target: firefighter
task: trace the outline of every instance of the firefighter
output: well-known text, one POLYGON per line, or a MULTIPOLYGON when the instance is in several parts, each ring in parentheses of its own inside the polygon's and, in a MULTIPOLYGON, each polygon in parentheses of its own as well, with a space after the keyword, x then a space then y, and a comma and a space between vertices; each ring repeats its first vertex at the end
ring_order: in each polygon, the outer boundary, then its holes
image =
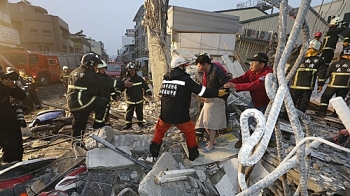
POLYGON ((343 32, 344 28, 345 30, 344 26, 341 25, 342 21, 342 18, 340 17, 336 17, 332 19, 329 25, 329 29, 323 41, 322 52, 321 57, 324 58, 325 63, 327 67, 328 67, 332 60, 334 56, 334 51, 336 47, 336 45, 338 41, 338 35, 343 32))
POLYGON ((308 106, 311 95, 314 88, 317 76, 318 76, 318 88, 317 92, 320 93, 325 82, 325 75, 327 68, 322 58, 317 55, 321 47, 321 42, 315 39, 310 42, 309 47, 306 53, 304 61, 299 67, 296 72, 295 76, 291 84, 290 89, 291 96, 294 103, 300 111, 305 112, 308 106))
POLYGON ((125 125, 123 128, 124 130, 132 128, 131 127, 132 123, 132 119, 134 111, 136 111, 137 121, 137 123, 139 127, 143 127, 143 110, 144 92, 149 100, 150 98, 151 100, 152 94, 151 90, 148 86, 148 85, 142 77, 136 74, 136 65, 130 61, 125 68, 126 72, 126 78, 130 79, 130 81, 134 83, 132 87, 126 88, 121 88, 116 91, 117 96, 119 97, 121 93, 125 90, 126 90, 126 98, 127 108, 125 118, 125 125))
POLYGON ((328 83, 327 87, 321 97, 321 103, 319 112, 319 116, 325 117, 326 115, 328 104, 333 95, 336 94, 337 97, 340 96, 344 99, 348 92, 350 87, 350 46, 344 48, 340 57, 340 60, 334 62, 328 67, 326 75, 325 80, 329 78, 330 77, 329 83, 328 83))
POLYGON ((23 148, 23 144, 21 129, 16 117, 16 114, 10 102, 10 97, 20 100, 25 99, 26 95, 24 91, 19 87, 17 86, 15 81, 18 76, 18 74, 14 72, 7 74, 0 72, 0 145, 2 148, 3 153, 2 158, 2 163, 7 163, 15 161, 22 161, 24 149, 23 148), (17 77, 10 77, 14 74, 17 77))
POLYGON ((24 80, 26 82, 24 86, 27 87, 28 87, 28 92, 29 92, 28 96, 24 102, 30 108, 30 112, 34 110, 33 104, 35 105, 38 110, 42 108, 40 100, 39 100, 37 92, 38 92, 38 89, 34 79, 31 76, 27 75, 25 70, 24 69, 20 69, 19 72, 20 75, 24 80))
POLYGON ((60 76, 60 81, 64 83, 63 84, 67 90, 68 85, 69 73, 69 68, 67 66, 63 66, 61 75, 60 76))
MULTIPOLYGON (((109 101, 110 101, 112 97, 115 100, 117 100, 116 95, 115 89, 113 88, 109 88, 106 84, 103 88, 99 88, 98 91, 98 96, 104 97, 105 98, 109 101)), ((100 60, 103 62, 97 65, 97 74, 102 77, 106 77, 108 79, 112 78, 106 73, 107 65, 105 62, 106 61, 100 60)), ((108 105, 107 111, 107 115, 105 120, 106 124, 109 120, 109 115, 110 105, 108 105)))
POLYGON ((190 118, 189 111, 192 94, 193 93, 203 97, 221 97, 228 94, 224 89, 219 90, 215 89, 209 89, 197 83, 191 79, 190 75, 186 73, 186 68, 190 63, 182 57, 172 58, 171 65, 172 69, 170 73, 165 75, 162 84, 160 92, 161 97, 161 111, 155 129, 154 137, 150 145, 150 151, 153 157, 158 157, 158 156, 164 135, 171 126, 174 125, 185 135, 187 145, 189 152, 189 160, 193 161, 199 156, 198 147, 196 140, 195 128, 193 123, 190 118))
POLYGON ((132 84, 128 80, 124 82, 115 80, 111 78, 102 77, 97 74, 97 65, 102 63, 101 59, 96 53, 92 52, 88 52, 83 55, 80 64, 80 66, 70 73, 68 84, 67 98, 68 106, 70 111, 73 115, 73 136, 76 137, 82 135, 84 132, 89 115, 93 110, 95 113, 95 117, 94 121, 93 128, 99 128, 105 126, 105 121, 107 109, 110 101, 103 97, 98 96, 98 89, 107 86, 110 88, 114 88, 118 87, 121 88, 125 85, 126 86, 131 86, 132 84))

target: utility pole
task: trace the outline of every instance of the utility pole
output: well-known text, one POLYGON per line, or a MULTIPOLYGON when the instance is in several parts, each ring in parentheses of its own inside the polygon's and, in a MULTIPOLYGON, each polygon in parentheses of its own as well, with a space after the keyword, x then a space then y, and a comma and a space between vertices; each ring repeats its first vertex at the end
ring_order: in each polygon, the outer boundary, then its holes
POLYGON ((147 30, 148 39, 149 57, 149 62, 151 66, 152 78, 153 81, 154 95, 155 100, 158 101, 160 97, 158 97, 162 81, 163 75, 169 71, 169 66, 168 66, 170 51, 169 44, 166 43, 167 14, 169 0, 145 0, 144 6, 146 11, 144 17, 143 26, 145 26, 147 30))

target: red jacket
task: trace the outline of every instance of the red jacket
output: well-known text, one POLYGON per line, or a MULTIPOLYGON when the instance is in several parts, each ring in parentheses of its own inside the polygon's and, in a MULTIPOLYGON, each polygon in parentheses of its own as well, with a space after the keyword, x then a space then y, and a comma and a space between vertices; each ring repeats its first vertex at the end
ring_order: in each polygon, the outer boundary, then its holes
POLYGON ((249 70, 249 71, 245 72, 242 76, 232 79, 228 82, 231 82, 235 84, 235 89, 237 92, 242 91, 250 91, 251 96, 254 104, 256 108, 258 108, 262 106, 267 106, 270 100, 269 99, 266 93, 264 82, 265 82, 265 77, 268 73, 272 73, 273 71, 270 66, 265 66, 261 72, 257 73, 253 72, 249 70))

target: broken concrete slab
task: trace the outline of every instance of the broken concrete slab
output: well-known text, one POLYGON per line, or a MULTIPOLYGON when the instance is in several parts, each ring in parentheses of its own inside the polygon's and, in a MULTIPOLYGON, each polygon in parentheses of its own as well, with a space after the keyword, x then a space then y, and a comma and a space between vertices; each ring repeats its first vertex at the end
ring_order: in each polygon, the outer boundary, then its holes
POLYGON ((88 177, 87 177, 85 185, 82 191, 81 196, 100 196, 104 195, 108 196, 110 195, 114 195, 114 187, 115 175, 113 174, 108 173, 104 171, 103 172, 99 171, 89 171, 88 177))
POLYGON ((170 153, 165 152, 160 156, 158 160, 153 167, 153 168, 145 177, 141 182, 139 185, 138 193, 139 191, 140 196, 154 196, 152 195, 177 196, 188 195, 185 188, 185 183, 184 181, 180 181, 165 183, 161 185, 156 184, 154 180, 156 175, 163 171, 170 170, 175 170, 179 169, 178 164, 175 159, 174 159, 170 153))
POLYGON ((219 195, 223 196, 227 196, 234 195, 237 193, 227 174, 225 174, 221 179, 215 186, 219 193, 219 195))
POLYGON ((142 154, 149 153, 149 149, 150 143, 153 138, 153 135, 151 134, 137 135, 131 135, 127 134, 129 135, 115 135, 111 143, 112 144, 117 147, 122 146, 128 146, 130 150, 133 154, 142 154))
MULTIPOLYGON (((111 142, 112 142, 114 134, 113 128, 109 126, 105 126, 97 130, 90 134, 90 135, 94 134, 105 140, 110 143, 111 142)), ((101 148, 105 146, 103 144, 98 142, 94 139, 90 137, 87 137, 85 141, 85 145, 88 150, 89 150, 99 147, 97 148, 101 148)))
POLYGON ((227 175, 230 181, 233 186, 233 190, 237 193, 239 192, 238 177, 238 159, 236 158, 234 158, 227 161, 223 162, 223 168, 227 175))
POLYGON ((196 173, 194 169, 183 169, 181 170, 174 170, 162 171, 156 176, 155 181, 158 184, 163 184, 163 183, 175 181, 187 179, 188 175, 196 173))
MULTIPOLYGON (((111 169, 115 169, 126 168, 130 166, 134 165, 134 162, 115 152, 107 148, 97 148, 90 150, 87 152, 86 161, 86 165, 88 169, 107 169, 105 168, 111 169)), ((127 146, 123 146, 118 148, 122 149, 121 150, 131 155, 131 153, 128 147, 127 146)))

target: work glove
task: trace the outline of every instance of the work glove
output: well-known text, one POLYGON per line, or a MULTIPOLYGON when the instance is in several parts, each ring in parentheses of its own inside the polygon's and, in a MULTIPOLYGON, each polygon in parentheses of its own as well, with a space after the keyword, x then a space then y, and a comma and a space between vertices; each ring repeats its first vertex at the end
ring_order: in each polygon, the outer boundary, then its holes
POLYGON ((317 93, 320 93, 321 92, 323 87, 322 86, 318 86, 317 91, 317 93))
POLYGON ((225 89, 220 89, 218 92, 218 97, 222 97, 228 94, 228 91, 225 89))

